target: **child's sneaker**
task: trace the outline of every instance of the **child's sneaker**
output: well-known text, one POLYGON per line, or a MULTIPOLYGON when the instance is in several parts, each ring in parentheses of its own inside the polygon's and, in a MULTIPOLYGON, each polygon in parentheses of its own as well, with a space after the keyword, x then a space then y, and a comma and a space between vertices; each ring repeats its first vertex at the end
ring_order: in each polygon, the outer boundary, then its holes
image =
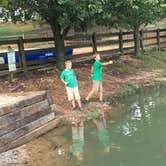
POLYGON ((85 99, 83 101, 84 104, 88 104, 89 102, 89 100, 85 99))
POLYGON ((99 104, 103 104, 106 103, 102 100, 98 101, 101 103, 99 104))
POLYGON ((76 106, 72 108, 72 111, 76 111, 77 107, 76 106))
POLYGON ((81 107, 78 108, 80 109, 78 110, 83 111, 83 108, 81 107))

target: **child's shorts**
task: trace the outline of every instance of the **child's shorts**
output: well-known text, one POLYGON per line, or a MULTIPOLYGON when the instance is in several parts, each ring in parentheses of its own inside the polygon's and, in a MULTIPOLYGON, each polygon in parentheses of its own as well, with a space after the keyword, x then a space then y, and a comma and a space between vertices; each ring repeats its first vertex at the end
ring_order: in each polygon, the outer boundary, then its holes
POLYGON ((66 87, 67 95, 69 101, 74 100, 74 99, 79 100, 80 99, 80 95, 79 92, 78 87, 70 88, 71 87, 66 87))
POLYGON ((97 93, 98 91, 102 91, 103 90, 102 81, 93 80, 93 86, 92 87, 93 91, 97 93))

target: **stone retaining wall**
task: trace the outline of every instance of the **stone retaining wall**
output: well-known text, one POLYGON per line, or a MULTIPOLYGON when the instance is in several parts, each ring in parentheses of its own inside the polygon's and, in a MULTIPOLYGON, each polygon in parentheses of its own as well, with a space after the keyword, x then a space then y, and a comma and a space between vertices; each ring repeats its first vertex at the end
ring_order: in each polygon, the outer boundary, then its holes
POLYGON ((16 142, 17 139, 22 140, 19 138, 23 137, 26 138, 25 136, 30 133, 51 121, 51 120, 55 119, 55 111, 53 108, 53 102, 51 96, 48 92, 44 91, 39 91, 41 92, 33 92, 21 93, 4 94, 0 95, 0 153, 14 147, 13 142, 16 142))

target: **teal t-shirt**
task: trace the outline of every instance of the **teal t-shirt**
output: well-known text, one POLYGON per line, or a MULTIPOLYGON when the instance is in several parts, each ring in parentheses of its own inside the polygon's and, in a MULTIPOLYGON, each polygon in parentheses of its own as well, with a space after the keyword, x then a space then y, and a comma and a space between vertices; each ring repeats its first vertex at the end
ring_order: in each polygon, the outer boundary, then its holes
POLYGON ((75 73, 73 69, 68 70, 64 69, 61 73, 60 78, 66 82, 67 82, 67 87, 73 88, 78 86, 78 83, 76 78, 75 73))
POLYGON ((109 146, 110 144, 110 142, 108 130, 104 129, 103 130, 99 130, 98 132, 98 136, 99 140, 103 143, 104 146, 109 146))
POLYGON ((102 79, 102 63, 104 62, 99 61, 95 61, 92 66, 93 66, 93 70, 94 70, 92 77, 92 81, 93 80, 101 81, 102 79))
POLYGON ((78 153, 83 153, 84 141, 80 139, 76 139, 78 140, 74 140, 73 145, 71 151, 71 153, 75 156, 77 156, 78 153))

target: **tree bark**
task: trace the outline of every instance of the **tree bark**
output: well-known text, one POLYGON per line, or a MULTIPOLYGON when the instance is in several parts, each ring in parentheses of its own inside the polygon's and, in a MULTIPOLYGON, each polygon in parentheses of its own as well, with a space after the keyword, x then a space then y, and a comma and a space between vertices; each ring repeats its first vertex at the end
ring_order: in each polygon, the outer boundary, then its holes
POLYGON ((64 52, 65 52, 64 39, 63 35, 61 34, 61 30, 57 23, 56 22, 52 22, 54 23, 51 23, 51 28, 54 36, 54 40, 56 55, 56 64, 57 68, 61 70, 64 69, 64 59, 65 61, 64 55, 65 57, 64 52))
POLYGON ((140 47, 140 39, 139 26, 134 26, 134 43, 135 53, 134 51, 135 55, 135 56, 139 56, 141 54, 140 47))

